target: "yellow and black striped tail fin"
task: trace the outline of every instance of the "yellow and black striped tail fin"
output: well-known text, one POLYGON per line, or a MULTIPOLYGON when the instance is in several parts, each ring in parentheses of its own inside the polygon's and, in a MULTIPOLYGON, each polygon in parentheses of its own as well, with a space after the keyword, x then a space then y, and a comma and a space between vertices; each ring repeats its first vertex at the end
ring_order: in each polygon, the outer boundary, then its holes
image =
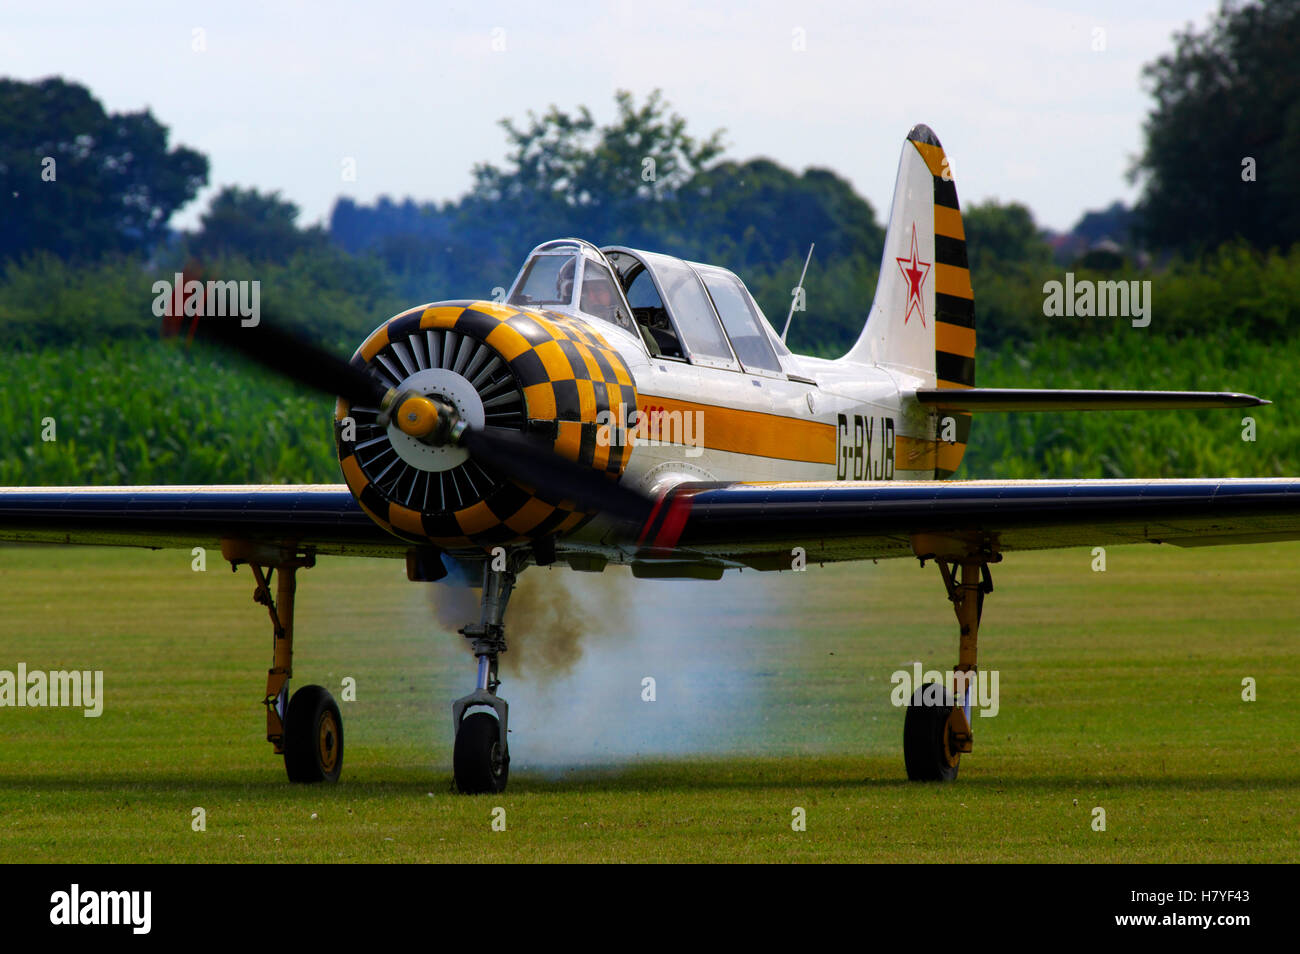
MULTIPOLYGON (((907 137, 924 160, 933 178, 935 373, 937 389, 975 387, 975 318, 972 288, 964 229, 952 170, 939 141, 929 126, 917 124, 907 137)), ((951 412, 952 423, 940 418, 935 474, 936 479, 950 478, 960 464, 969 436, 972 417, 969 413, 951 412)))
MULTIPOLYGON (((917 125, 910 131, 901 152, 896 183, 887 223, 880 272, 872 305, 860 337, 843 361, 878 366, 896 372, 900 380, 916 381, 916 388, 969 388, 974 386, 975 330, 973 299, 963 225, 951 169, 939 140, 926 125, 917 125)), ((936 447, 933 457, 917 457, 918 466, 910 477, 918 478, 931 471, 936 478, 950 477, 960 464, 969 437, 971 417, 965 412, 936 418, 936 433, 920 440, 936 447)))

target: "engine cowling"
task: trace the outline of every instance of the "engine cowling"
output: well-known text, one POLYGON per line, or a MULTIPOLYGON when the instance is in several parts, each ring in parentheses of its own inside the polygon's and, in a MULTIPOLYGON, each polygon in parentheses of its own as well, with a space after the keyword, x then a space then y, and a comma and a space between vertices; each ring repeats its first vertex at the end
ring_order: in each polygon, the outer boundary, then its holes
MULTIPOLYGON (((622 357, 588 324, 558 313, 523 311, 499 303, 459 301, 430 304, 398 314, 377 328, 355 352, 352 364, 370 369, 387 385, 437 398, 454 406, 458 415, 473 427, 518 429, 549 443, 557 454, 619 480, 630 456, 630 431, 621 425, 637 406, 636 386, 622 357)), ((447 550, 476 550, 571 533, 595 515, 566 500, 547 498, 528 485, 524 474, 512 479, 471 458, 462 447, 428 445, 402 432, 395 423, 379 424, 379 408, 353 406, 341 399, 336 407, 335 437, 345 481, 371 518, 401 539, 447 550)))

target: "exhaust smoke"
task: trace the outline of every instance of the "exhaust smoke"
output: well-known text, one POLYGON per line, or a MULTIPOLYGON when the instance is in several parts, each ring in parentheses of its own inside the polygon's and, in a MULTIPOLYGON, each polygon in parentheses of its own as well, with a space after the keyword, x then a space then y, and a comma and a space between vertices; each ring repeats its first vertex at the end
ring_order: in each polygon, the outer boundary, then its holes
MULTIPOLYGON (((505 617, 508 651, 501 658, 502 695, 509 701, 512 770, 552 770, 626 762, 637 757, 653 758, 754 750, 763 738, 765 702, 764 641, 752 631, 784 616, 772 586, 757 573, 732 574, 716 585, 702 581, 635 580, 627 567, 611 567, 601 574, 574 573, 566 567, 529 568, 520 574, 505 617)), ((471 673, 463 640, 457 644, 454 631, 479 615, 478 588, 437 583, 430 590, 437 618, 452 637, 440 641, 443 664, 471 673)))

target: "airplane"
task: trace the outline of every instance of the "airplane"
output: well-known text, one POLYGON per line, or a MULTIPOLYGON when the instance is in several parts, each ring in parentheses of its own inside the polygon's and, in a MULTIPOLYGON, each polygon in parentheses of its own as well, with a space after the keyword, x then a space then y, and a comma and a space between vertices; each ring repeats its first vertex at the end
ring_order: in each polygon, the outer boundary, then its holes
MULTIPOLYGON (((481 582, 480 615, 460 629, 476 659, 475 689, 452 704, 454 785, 467 794, 501 792, 509 780, 509 707, 499 690, 498 659, 507 649, 505 614, 517 576, 530 566, 565 565, 580 573, 629 564, 634 578, 719 580, 728 569, 788 570, 801 555, 809 564, 909 556, 936 563, 959 624, 957 673, 975 674, 983 603, 992 588, 990 568, 1010 552, 1152 541, 1185 546, 1300 539, 1300 481, 1289 479, 954 480, 978 413, 1230 408, 1270 403, 1236 392, 1002 389, 975 387, 975 309, 961 214, 945 151, 928 126, 916 125, 903 142, 877 288, 859 337, 847 354, 834 360, 792 353, 734 272, 660 253, 563 237, 535 247, 500 300, 441 301, 409 309, 378 325, 347 362, 264 321, 257 327, 205 317, 202 329, 225 345, 336 398, 335 433, 343 485, 21 487, 0 489, 0 540, 154 547, 218 547, 232 566, 247 564, 272 621, 273 649, 265 694, 267 735, 293 783, 339 780, 345 741, 339 707, 324 687, 304 686, 291 695, 296 573, 333 554, 403 559, 411 581, 435 581, 450 573, 481 582)), ((973 742, 969 682, 965 694, 915 692, 904 715, 903 754, 908 779, 951 782, 973 742)))

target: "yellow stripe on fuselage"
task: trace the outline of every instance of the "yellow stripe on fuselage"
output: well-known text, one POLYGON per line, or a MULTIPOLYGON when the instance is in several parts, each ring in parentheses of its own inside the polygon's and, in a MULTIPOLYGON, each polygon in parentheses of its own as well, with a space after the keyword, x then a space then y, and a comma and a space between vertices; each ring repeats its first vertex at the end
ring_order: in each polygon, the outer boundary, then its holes
POLYGON ((692 434, 707 449, 785 460, 834 465, 835 461, 836 430, 833 424, 808 421, 763 412, 709 405, 638 393, 638 409, 643 415, 655 412, 690 414, 701 413, 702 426, 692 434))
POLYGON ((951 443, 944 441, 930 440, 899 435, 895 439, 895 470, 942 470, 955 471, 960 464, 966 447, 966 442, 951 443))
POLYGON ((933 470, 936 465, 936 441, 899 435, 895 436, 895 470, 919 470, 926 471, 933 470))

